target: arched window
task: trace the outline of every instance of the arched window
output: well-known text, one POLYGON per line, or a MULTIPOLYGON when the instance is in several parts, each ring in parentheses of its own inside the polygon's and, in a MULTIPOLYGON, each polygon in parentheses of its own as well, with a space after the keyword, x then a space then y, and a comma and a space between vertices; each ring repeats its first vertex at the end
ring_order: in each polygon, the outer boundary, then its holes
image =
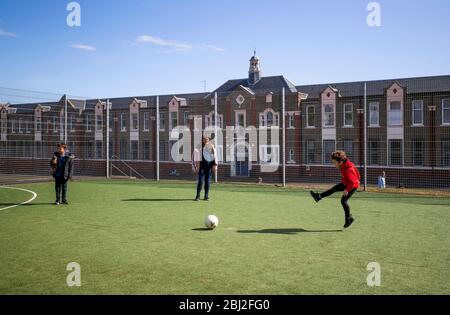
POLYGON ((267 109, 262 113, 260 115, 260 127, 268 127, 279 126, 279 113, 275 112, 271 109, 267 109))
POLYGON ((266 116, 267 118, 267 127, 271 127, 274 123, 274 116, 273 112, 269 111, 266 116))

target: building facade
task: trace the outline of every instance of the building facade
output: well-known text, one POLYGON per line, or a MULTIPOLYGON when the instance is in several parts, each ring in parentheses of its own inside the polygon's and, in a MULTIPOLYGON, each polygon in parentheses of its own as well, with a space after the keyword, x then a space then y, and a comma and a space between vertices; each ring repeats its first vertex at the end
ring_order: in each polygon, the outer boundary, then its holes
MULTIPOLYGON (((159 172, 161 178, 192 178, 190 160, 175 162, 171 153, 178 141, 169 138, 171 131, 178 125, 187 126, 192 132, 190 142, 194 143, 194 132, 216 125, 223 130, 230 126, 255 127, 259 138, 268 133, 268 144, 249 145, 239 154, 230 154, 230 150, 237 150, 222 136, 218 142, 221 164, 218 175, 221 180, 255 181, 260 178, 267 182, 281 182, 283 175, 281 161, 286 160, 285 173, 287 182, 330 182, 339 180, 337 172, 331 168, 330 153, 338 149, 345 150, 353 162, 361 168, 367 163, 369 184, 375 184, 378 176, 385 171, 389 185, 411 187, 450 187, 450 76, 443 76, 347 83, 296 86, 283 76, 262 77, 259 57, 255 55, 250 59, 248 78, 227 81, 211 93, 131 97, 81 101, 63 97, 56 102, 21 104, 0 104, 0 173, 48 174, 48 160, 58 142, 65 141, 76 158, 76 175, 105 176, 107 168, 113 175, 127 175, 131 167, 140 177, 155 178, 157 173, 157 159, 160 165, 159 172), (263 164, 275 159, 280 162, 280 167, 271 172, 262 172, 263 164), (113 164, 106 167, 107 155, 113 164)), ((234 134, 233 140, 236 144, 238 140, 234 134)))

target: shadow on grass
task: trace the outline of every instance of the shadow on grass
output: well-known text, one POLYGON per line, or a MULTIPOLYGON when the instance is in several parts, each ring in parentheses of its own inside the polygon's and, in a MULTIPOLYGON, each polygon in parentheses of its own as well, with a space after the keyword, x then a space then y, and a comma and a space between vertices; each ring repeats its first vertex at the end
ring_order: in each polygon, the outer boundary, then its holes
POLYGON ((5 206, 35 206, 50 205, 54 205, 54 203, 32 203, 26 204, 10 203, 0 203, 0 207, 5 206))
POLYGON ((194 199, 181 199, 171 198, 173 199, 168 198, 164 199, 160 198, 157 198, 153 199, 126 199, 121 201, 128 202, 179 202, 194 201, 194 199))
POLYGON ((213 231, 213 230, 206 228, 195 228, 191 230, 193 231, 197 231, 201 232, 206 231, 213 231))
POLYGON ((299 228, 291 228, 289 229, 274 229, 252 230, 239 230, 236 232, 240 233, 251 234, 257 233, 264 234, 284 234, 291 235, 301 233, 333 233, 344 232, 341 230, 307 230, 299 228))

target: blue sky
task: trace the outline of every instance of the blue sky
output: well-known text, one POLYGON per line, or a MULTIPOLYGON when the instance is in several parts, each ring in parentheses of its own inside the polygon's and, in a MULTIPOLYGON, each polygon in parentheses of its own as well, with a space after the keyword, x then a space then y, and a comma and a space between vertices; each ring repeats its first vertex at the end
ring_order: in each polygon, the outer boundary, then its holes
POLYGON ((345 1, 255 0, 131 0, 127 1, 103 0, 78 0, 81 7, 81 27, 68 28, 66 5, 71 1, 59 0, 1 0, 0 5, 0 86, 31 90, 65 93, 89 97, 107 97, 190 92, 203 92, 203 80, 207 80, 207 91, 212 90, 229 79, 246 77, 249 59, 255 46, 262 61, 263 76, 283 74, 296 84, 309 84, 450 74, 450 0, 388 0, 378 1, 381 6, 381 27, 369 27, 366 22, 368 1, 356 0, 345 1))

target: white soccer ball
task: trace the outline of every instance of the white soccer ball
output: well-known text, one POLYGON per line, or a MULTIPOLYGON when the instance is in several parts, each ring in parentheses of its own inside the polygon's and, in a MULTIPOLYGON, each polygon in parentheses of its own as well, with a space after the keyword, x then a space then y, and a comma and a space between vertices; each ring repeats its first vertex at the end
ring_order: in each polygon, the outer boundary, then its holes
POLYGON ((219 223, 219 219, 214 215, 208 215, 205 219, 205 225, 208 229, 212 230, 216 228, 217 227, 219 223))

